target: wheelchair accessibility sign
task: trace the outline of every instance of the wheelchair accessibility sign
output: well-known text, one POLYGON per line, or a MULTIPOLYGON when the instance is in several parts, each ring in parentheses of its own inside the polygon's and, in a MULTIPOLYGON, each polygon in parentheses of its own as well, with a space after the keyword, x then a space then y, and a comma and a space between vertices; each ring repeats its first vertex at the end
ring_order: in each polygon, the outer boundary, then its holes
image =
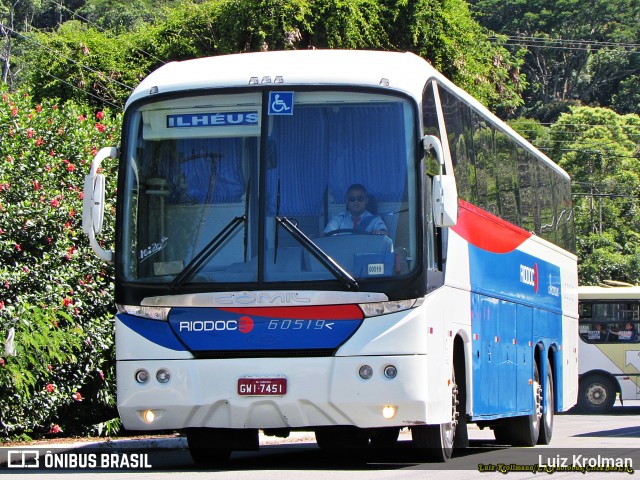
POLYGON ((269 98, 268 115, 293 115, 293 96, 294 92, 290 91, 273 91, 269 93, 269 98))

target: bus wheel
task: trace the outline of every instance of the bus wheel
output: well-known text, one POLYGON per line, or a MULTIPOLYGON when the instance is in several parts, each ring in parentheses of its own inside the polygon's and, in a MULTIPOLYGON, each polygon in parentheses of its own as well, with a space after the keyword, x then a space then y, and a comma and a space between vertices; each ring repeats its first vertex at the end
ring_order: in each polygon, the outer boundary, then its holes
POLYGON ((220 448, 212 443, 211 435, 207 428, 187 429, 187 440, 189 451, 193 460, 197 463, 213 465, 225 463, 230 458, 232 451, 227 448, 220 448))
POLYGON ((541 445, 548 445, 551 441, 553 430, 554 413, 555 405, 553 375, 551 368, 551 364, 547 361, 547 372, 543 400, 543 407, 547 410, 543 412, 541 420, 540 431, 537 444, 541 445))
POLYGON ((426 457, 432 461, 445 462, 452 457, 456 429, 459 415, 458 408, 458 388, 455 382, 455 374, 452 374, 452 379, 453 385, 452 390, 451 407, 452 417, 449 423, 438 425, 425 425, 415 426, 411 428, 412 434, 412 438, 414 446, 423 451, 426 457))
POLYGON ((615 401, 616 395, 616 390, 611 380, 604 376, 595 374, 587 377, 580 380, 578 403, 579 407, 586 413, 601 414, 610 411, 615 401))
POLYGON ((542 411, 542 390, 540 382, 538 365, 534 362, 533 396, 534 398, 534 407, 533 412, 529 415, 509 418, 502 420, 502 423, 494 428, 494 434, 497 442, 501 444, 510 444, 514 446, 532 447, 537 444, 540 434, 542 411))

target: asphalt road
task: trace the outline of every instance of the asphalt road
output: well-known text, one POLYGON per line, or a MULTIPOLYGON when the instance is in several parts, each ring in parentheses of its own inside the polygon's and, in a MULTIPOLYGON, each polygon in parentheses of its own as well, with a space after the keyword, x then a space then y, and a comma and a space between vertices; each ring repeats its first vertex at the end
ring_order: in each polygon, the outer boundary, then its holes
MULTIPOLYGON (((372 479, 479 478, 541 478, 552 473, 554 478, 582 477, 595 478, 628 478, 635 473, 634 467, 640 469, 640 407, 615 408, 611 415, 586 415, 574 414, 556 415, 553 440, 550 446, 531 448, 512 448, 496 444, 491 430, 480 430, 471 424, 469 432, 471 447, 455 453, 451 461, 444 464, 425 463, 411 447, 410 432, 402 432, 398 448, 387 450, 330 453, 319 449, 315 444, 313 434, 298 433, 285 440, 262 436, 259 452, 235 452, 224 468, 206 468, 192 462, 183 438, 126 441, 87 445, 75 450, 76 456, 70 455, 67 446, 20 447, 21 452, 38 451, 40 465, 59 463, 53 468, 36 470, 0 467, 0 475, 23 479, 69 480, 69 475, 99 475, 100 480, 128 478, 177 480, 199 478, 215 479, 278 480, 372 479), (120 467, 90 470, 73 467, 92 461, 98 466, 102 464, 120 467), (626 471, 605 472, 606 467, 626 463, 626 471), (532 469, 534 465, 545 465, 534 472, 521 469, 532 469)), ((0 451, 0 463, 10 454, 14 460, 21 454, 2 447, 0 451)), ((33 464, 33 456, 24 463, 33 464)))

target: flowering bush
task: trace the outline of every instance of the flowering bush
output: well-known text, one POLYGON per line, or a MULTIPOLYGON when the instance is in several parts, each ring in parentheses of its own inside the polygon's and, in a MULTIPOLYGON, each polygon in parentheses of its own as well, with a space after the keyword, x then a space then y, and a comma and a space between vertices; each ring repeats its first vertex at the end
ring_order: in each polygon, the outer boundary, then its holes
MULTIPOLYGON (((26 91, 10 93, 0 86, 0 292, 0 437, 35 436, 59 433, 76 434, 95 433, 116 416, 112 379, 114 375, 112 281, 112 267, 99 261, 91 251, 81 225, 84 174, 88 173, 92 157, 101 147, 117 145, 121 118, 107 111, 92 112, 71 101, 59 106, 53 99, 36 104, 26 91), (1 345, 7 339, 4 352, 1 345)), ((108 198, 103 238, 114 238, 113 230, 115 207, 108 198)), ((107 174, 108 192, 115 192, 116 165, 114 160, 103 161, 102 170, 107 174)))

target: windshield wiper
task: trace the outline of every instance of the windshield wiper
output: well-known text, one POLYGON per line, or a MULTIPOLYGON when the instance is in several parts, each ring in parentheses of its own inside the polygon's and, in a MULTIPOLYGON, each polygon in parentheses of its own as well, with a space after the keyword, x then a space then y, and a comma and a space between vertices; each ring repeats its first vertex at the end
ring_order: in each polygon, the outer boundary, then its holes
POLYGON ((181 286, 201 269, 204 264, 208 259, 231 235, 240 224, 245 224, 245 230, 248 217, 246 212, 244 215, 235 217, 196 255, 190 261, 185 267, 174 279, 169 286, 175 290, 181 286))
POLYGON ((280 225, 311 254, 319 261, 339 280, 344 284, 347 288, 357 290, 359 286, 356 280, 330 256, 312 241, 309 237, 305 235, 303 231, 287 218, 276 216, 276 222, 280 225))

